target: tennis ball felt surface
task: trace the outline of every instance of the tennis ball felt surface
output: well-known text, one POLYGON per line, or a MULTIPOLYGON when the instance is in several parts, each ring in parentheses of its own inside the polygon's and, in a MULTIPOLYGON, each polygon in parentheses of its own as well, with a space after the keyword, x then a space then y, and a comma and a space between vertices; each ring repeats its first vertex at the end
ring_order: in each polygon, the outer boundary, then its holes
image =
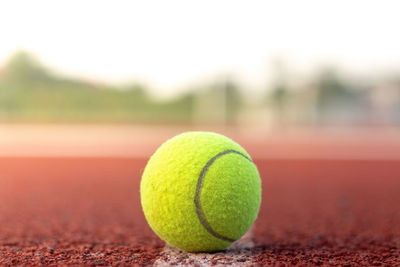
POLYGON ((239 145, 227 137, 212 132, 186 132, 169 139, 157 149, 148 162, 143 174, 140 188, 142 208, 149 225, 158 236, 169 244, 190 252, 213 251, 223 250, 246 233, 257 217, 261 201, 261 182, 257 168, 245 150, 239 145))

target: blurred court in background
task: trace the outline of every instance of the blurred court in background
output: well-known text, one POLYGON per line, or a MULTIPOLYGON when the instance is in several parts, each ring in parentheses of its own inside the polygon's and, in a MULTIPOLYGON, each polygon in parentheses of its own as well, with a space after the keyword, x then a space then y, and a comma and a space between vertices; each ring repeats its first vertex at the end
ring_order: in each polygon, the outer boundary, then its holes
POLYGON ((135 83, 122 86, 57 75, 40 63, 33 55, 26 52, 15 52, 1 69, 0 82, 0 155, 29 156, 83 156, 125 156, 148 157, 162 141, 182 131, 199 130, 216 131, 227 135, 243 143, 248 149, 263 147, 263 150, 255 149, 255 157, 262 158, 300 157, 363 158, 367 157, 384 158, 399 158, 400 114, 400 76, 384 77, 373 79, 367 76, 362 79, 340 74, 339 70, 323 68, 313 76, 295 84, 286 73, 281 62, 276 62, 274 72, 278 73, 271 85, 262 92, 250 93, 242 86, 235 82, 233 77, 226 76, 206 81, 171 98, 156 98, 146 86, 135 83))

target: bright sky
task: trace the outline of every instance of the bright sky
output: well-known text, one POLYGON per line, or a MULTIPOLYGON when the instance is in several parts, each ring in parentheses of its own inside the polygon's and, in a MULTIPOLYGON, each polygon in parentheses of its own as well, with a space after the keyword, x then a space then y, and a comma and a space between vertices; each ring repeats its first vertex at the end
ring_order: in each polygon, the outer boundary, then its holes
POLYGON ((160 94, 171 94, 196 81, 228 73, 236 75, 242 83, 251 89, 263 89, 271 74, 271 62, 278 57, 283 58, 294 71, 307 72, 324 63, 334 63, 351 71, 369 72, 400 68, 400 26, 400 1, 323 1, 319 0, 299 1, 206 0, 196 1, 183 0, 153 1, 76 1, 72 0, 60 1, 49 0, 23 1, 10 0, 0 2, 0 65, 6 60, 12 52, 22 49, 33 52, 47 65, 65 73, 102 81, 123 82, 138 79, 146 82, 156 88, 160 94))

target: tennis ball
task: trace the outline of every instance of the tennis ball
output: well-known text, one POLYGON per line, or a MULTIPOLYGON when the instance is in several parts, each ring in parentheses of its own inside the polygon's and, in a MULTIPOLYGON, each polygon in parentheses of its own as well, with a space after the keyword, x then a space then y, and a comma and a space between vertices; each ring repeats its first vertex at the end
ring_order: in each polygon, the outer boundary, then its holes
POLYGON ((160 146, 147 163, 141 181, 140 190, 142 207, 146 218, 150 226, 157 235, 169 244, 183 250, 191 252, 202 252, 223 250, 246 233, 257 217, 261 200, 261 183, 258 171, 247 152, 239 145, 227 137, 212 132, 186 132, 173 137, 160 146))

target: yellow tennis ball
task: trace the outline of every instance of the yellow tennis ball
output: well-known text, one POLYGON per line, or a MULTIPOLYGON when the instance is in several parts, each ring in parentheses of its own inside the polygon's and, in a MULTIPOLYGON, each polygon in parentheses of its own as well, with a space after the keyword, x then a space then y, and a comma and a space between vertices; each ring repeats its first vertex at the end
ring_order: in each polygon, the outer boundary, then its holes
POLYGON ((149 160, 143 173, 140 188, 142 208, 149 225, 158 236, 169 244, 189 252, 214 251, 223 250, 246 233, 256 219, 261 201, 261 182, 257 168, 245 150, 239 145, 227 137, 212 132, 187 132, 176 136, 162 144, 149 160))

